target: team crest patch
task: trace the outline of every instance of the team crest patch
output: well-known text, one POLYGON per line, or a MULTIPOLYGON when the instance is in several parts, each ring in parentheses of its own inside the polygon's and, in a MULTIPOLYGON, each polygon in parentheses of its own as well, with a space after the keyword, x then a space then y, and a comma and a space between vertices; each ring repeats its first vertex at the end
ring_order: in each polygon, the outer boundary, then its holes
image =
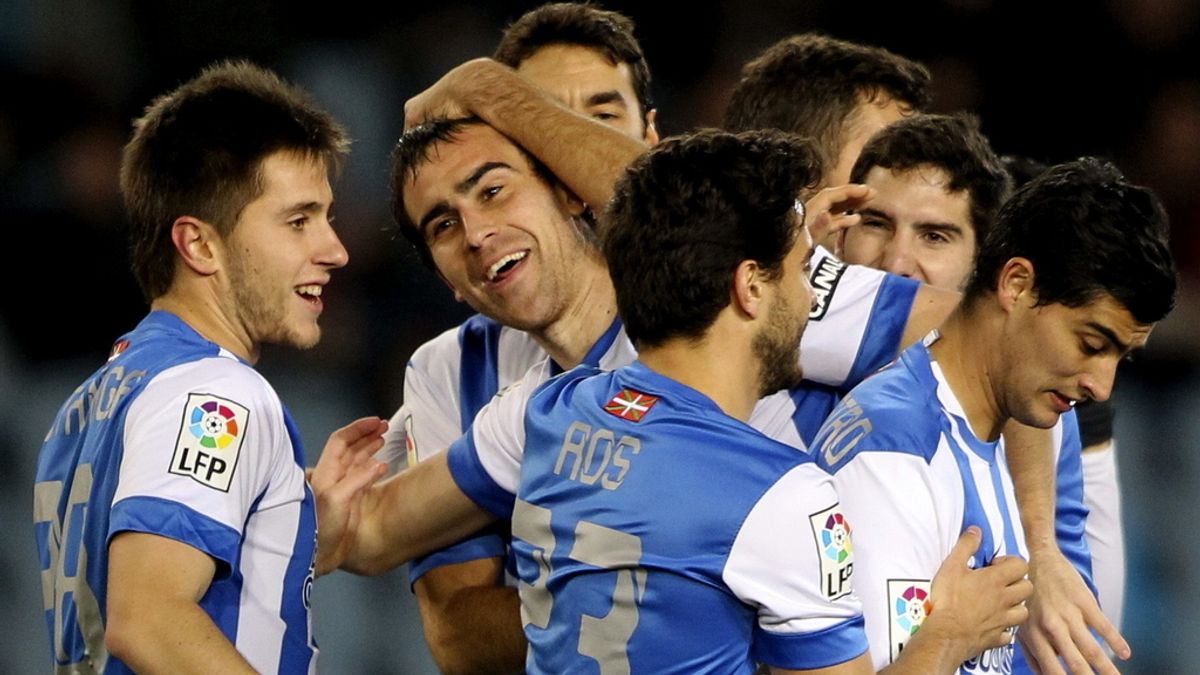
POLYGON ((419 454, 415 439, 413 432, 413 420, 412 415, 406 415, 404 422, 406 461, 407 467, 411 468, 415 466, 419 463, 419 454))
POLYGON ((887 592, 890 619, 889 624, 889 636, 891 659, 892 663, 897 659, 910 638, 917 632, 924 620, 932 610, 932 603, 929 598, 930 588, 930 580, 888 579, 887 584, 887 592))
POLYGON ((197 482, 217 490, 228 492, 245 436, 249 413, 248 409, 233 401, 210 394, 189 394, 169 473, 189 477, 197 482))
POLYGON ((653 396, 627 388, 616 395, 609 403, 604 406, 605 411, 619 418, 639 423, 659 399, 653 396))
POLYGON ((113 345, 109 355, 106 361, 111 361, 115 359, 126 350, 131 345, 131 341, 122 339, 118 341, 113 345))
POLYGON ((828 599, 833 600, 846 596, 852 591, 853 553, 850 524, 841 511, 838 503, 825 510, 810 515, 810 523, 819 552, 822 594, 828 599))
POLYGON ((823 258, 812 272, 810 280, 814 295, 814 303, 809 317, 809 321, 819 321, 826 315, 831 298, 847 267, 845 263, 831 256, 823 258))

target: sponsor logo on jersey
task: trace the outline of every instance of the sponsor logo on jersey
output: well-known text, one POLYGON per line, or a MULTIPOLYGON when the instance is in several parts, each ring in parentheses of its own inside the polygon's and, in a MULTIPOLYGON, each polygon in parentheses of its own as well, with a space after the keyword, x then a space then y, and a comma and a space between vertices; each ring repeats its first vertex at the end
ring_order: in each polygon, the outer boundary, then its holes
POLYGON ((210 394, 189 394, 169 471, 173 474, 190 477, 197 482, 217 490, 228 492, 245 435, 249 414, 248 409, 233 401, 210 394))
POLYGON ((610 414, 623 419, 639 423, 659 399, 653 396, 627 388, 625 388, 606 404, 603 409, 610 414))
POLYGON ((823 257, 812 273, 810 280, 814 295, 814 304, 809 317, 809 321, 820 321, 827 312, 830 300, 847 267, 846 263, 842 262, 831 256, 823 257))
POLYGON ((853 553, 850 524, 841 511, 839 504, 835 504, 827 509, 810 515, 810 523, 817 546, 821 553, 819 557, 822 592, 827 599, 833 600, 847 595, 852 591, 853 553))
POLYGON ((897 659, 910 638, 917 632, 924 620, 932 611, 932 604, 929 598, 930 580, 890 579, 887 582, 887 595, 890 612, 889 631, 890 655, 893 662, 897 659))

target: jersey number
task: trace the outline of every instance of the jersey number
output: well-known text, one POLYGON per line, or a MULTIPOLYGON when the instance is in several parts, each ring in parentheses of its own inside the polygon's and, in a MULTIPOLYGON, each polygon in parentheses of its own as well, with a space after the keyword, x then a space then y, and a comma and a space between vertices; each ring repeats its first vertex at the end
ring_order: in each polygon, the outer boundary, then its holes
POLYGON ((62 481, 44 481, 34 485, 34 520, 40 548, 48 554, 47 566, 42 571, 43 605, 52 625, 55 660, 59 666, 73 664, 71 671, 80 673, 103 672, 108 656, 104 641, 104 632, 98 601, 86 581, 88 554, 83 541, 84 527, 93 478, 90 464, 82 464, 76 468, 63 518, 59 519, 58 508, 63 488, 62 481), (82 635, 86 652, 67 654, 63 636, 77 627, 82 635))
MULTIPOLYGON (((647 570, 638 566, 642 556, 642 543, 639 537, 581 519, 576 525, 573 544, 568 557, 584 564, 616 572, 617 577, 612 597, 611 610, 603 617, 584 614, 581 619, 578 653, 597 660, 602 675, 628 674, 630 670, 627 648, 638 622, 640 601, 644 597, 647 579, 647 570)), ((550 510, 517 498, 513 516, 513 535, 527 542, 532 548, 532 555, 538 567, 538 577, 531 583, 521 582, 522 618, 525 624, 541 628, 548 626, 554 599, 545 585, 552 570, 551 556, 556 546, 550 510)))

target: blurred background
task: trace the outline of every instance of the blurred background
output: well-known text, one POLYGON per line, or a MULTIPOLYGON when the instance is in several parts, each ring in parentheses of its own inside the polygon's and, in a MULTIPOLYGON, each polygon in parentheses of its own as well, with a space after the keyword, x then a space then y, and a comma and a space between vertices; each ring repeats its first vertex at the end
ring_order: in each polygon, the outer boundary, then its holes
MULTIPOLYGON (((176 86, 216 59, 248 58, 305 87, 348 128, 356 143, 347 169, 336 189, 339 229, 352 259, 325 294, 324 342, 311 352, 267 351, 259 366, 301 424, 311 464, 331 430, 364 413, 388 417, 399 405, 405 363, 415 347, 468 315, 392 233, 388 212, 387 155, 402 126, 402 103, 462 60, 490 54, 504 26, 537 2, 338 3, 175 1, 0 0, 0 220, 8 229, 9 290, 0 294, 0 553, 0 631, 9 647, 0 651, 0 673, 45 672, 48 654, 31 520, 32 480, 37 449, 58 405, 104 359, 113 340, 138 322, 146 309, 125 260, 117 163, 132 120, 153 97, 176 86)), ((1123 670, 1129 673, 1195 672, 1188 645, 1200 644, 1199 539, 1192 529, 1200 512, 1200 333, 1200 70, 1200 2, 1189 0, 1115 0, 1071 3, 956 0, 875 3, 822 0, 695 0, 685 3, 603 2, 633 18, 653 73, 652 89, 663 135, 718 124, 741 64, 783 36, 809 30, 880 45, 925 63, 934 72, 935 111, 974 110, 997 150, 1055 162, 1086 154, 1108 156, 1134 180, 1157 189, 1173 219, 1173 247, 1185 281, 1179 307, 1117 379, 1117 427, 1130 575, 1124 629, 1136 656, 1123 670)), ((406 578, 401 571, 371 580, 338 573, 317 583, 313 601, 324 673, 433 673, 406 578)))

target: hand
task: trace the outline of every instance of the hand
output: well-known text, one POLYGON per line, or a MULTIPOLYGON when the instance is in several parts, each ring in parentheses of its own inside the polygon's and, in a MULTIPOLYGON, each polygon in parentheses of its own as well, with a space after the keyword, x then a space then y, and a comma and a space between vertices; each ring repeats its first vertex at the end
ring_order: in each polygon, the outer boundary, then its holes
POLYGON ((434 84, 405 103, 405 121, 404 126, 406 130, 432 119, 458 119, 471 116, 472 112, 459 96, 459 92, 471 86, 473 78, 501 65, 487 58, 478 58, 464 63, 451 70, 434 84))
POLYGON ((1056 656, 1061 656, 1070 673, 1079 674, 1117 675, 1118 670, 1089 630, 1094 628, 1121 659, 1130 659, 1131 649, 1121 634, 1106 618, 1078 572, 1057 548, 1053 547, 1032 555, 1029 568, 1034 590, 1028 604, 1030 616, 1017 635, 1032 668, 1045 675, 1059 675, 1065 672, 1056 656))
POLYGON ((1026 561, 1014 556, 1002 556, 994 559, 991 565, 980 569, 969 569, 967 562, 978 549, 982 536, 979 527, 971 526, 961 536, 933 579, 930 597, 933 606, 918 635, 932 629, 948 637, 956 647, 961 647, 961 662, 989 649, 1010 644, 1012 640, 1011 629, 1025 621, 1029 614, 1023 603, 1032 593, 1032 584, 1025 576, 1027 569, 1026 561))
POLYGON ((826 188, 818 192, 805 203, 806 218, 805 222, 815 243, 822 243, 826 238, 861 222, 861 216, 853 212, 862 207, 865 202, 874 196, 874 189, 862 184, 849 184, 842 186, 826 188))
POLYGON ((387 466, 371 458, 383 445, 383 435, 389 423, 377 417, 366 417, 355 421, 333 433, 326 444, 316 467, 312 471, 309 478, 314 492, 317 510, 318 536, 316 574, 321 575, 336 569, 354 545, 363 496, 367 489, 386 472, 387 466))

